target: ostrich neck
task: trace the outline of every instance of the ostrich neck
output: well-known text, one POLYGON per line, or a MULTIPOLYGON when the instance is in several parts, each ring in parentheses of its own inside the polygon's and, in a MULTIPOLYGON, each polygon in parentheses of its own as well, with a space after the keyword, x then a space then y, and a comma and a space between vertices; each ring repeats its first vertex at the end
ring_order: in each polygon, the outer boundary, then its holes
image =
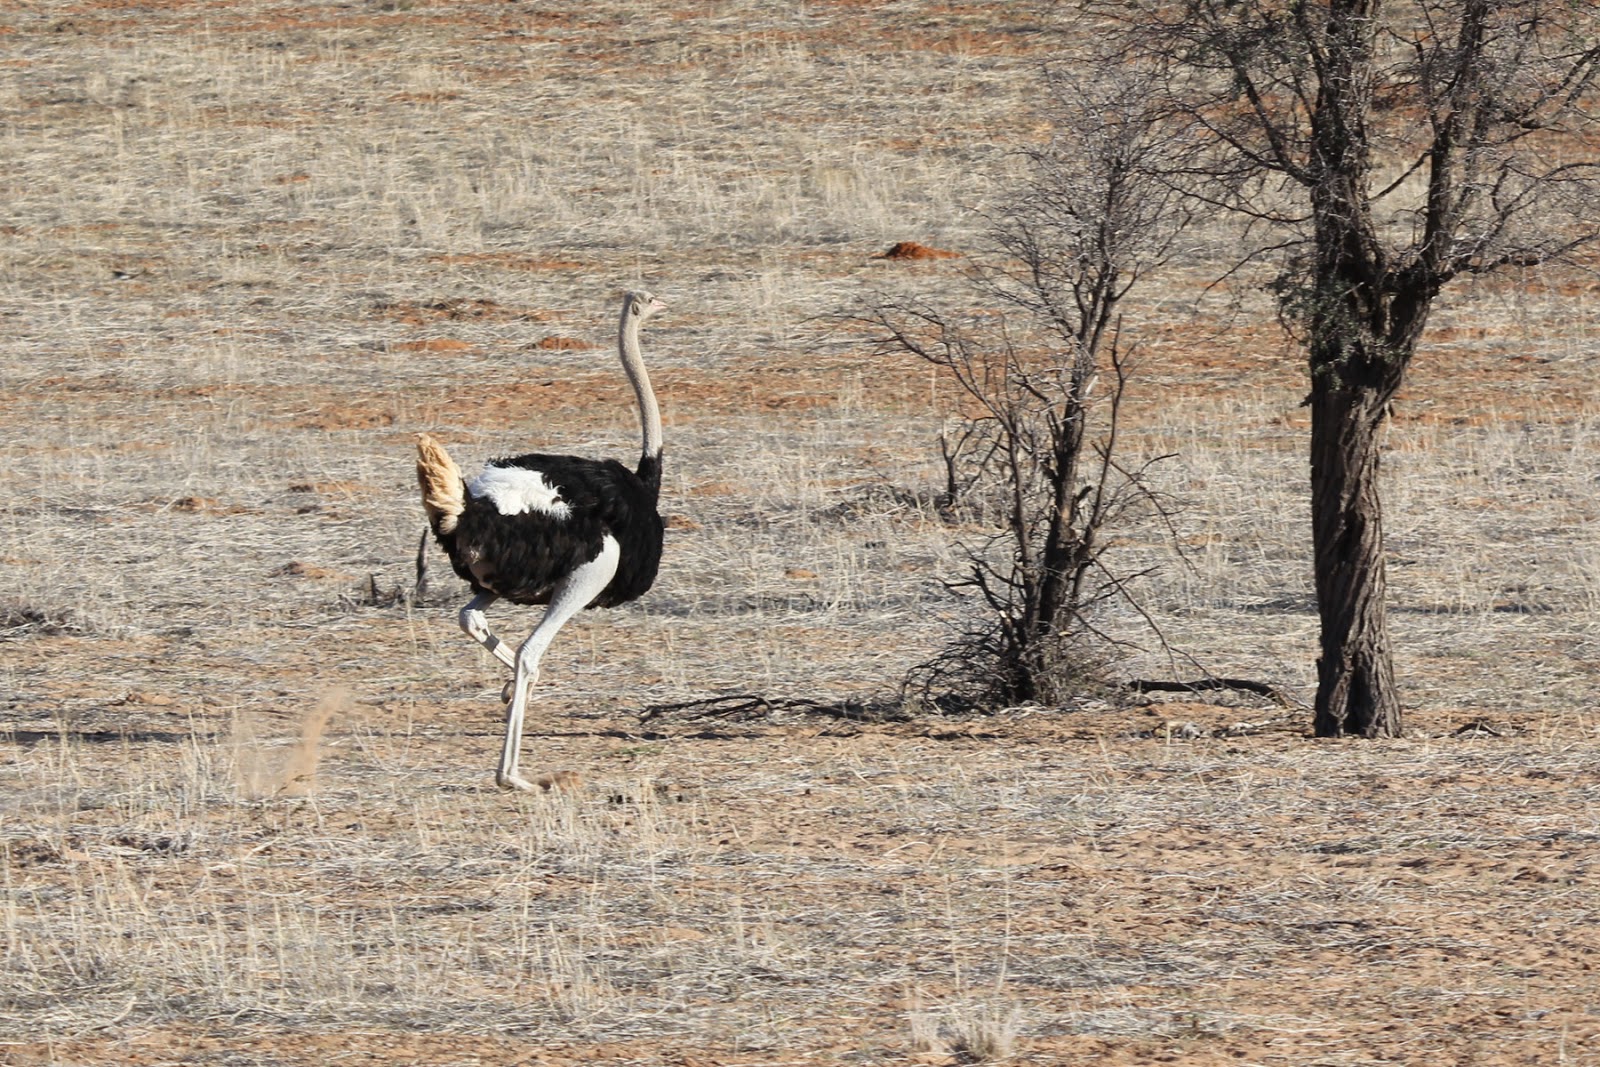
POLYGON ((662 434, 659 408, 642 357, 639 338, 640 322, 638 316, 631 316, 624 311, 619 340, 620 356, 623 368, 636 394, 639 406, 642 430, 642 454, 646 457, 658 457, 662 450, 662 434))

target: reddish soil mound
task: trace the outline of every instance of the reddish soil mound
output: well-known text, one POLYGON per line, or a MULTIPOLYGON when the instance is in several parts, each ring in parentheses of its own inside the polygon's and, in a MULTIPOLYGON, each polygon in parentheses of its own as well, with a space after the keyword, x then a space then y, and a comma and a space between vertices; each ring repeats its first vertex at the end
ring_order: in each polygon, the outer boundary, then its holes
POLYGON ((961 253, 933 248, 911 241, 902 241, 897 243, 876 258, 895 260, 924 260, 956 258, 960 257, 961 253))
POLYGON ((597 348, 596 344, 584 340, 553 335, 549 335, 536 342, 535 347, 545 350, 567 351, 572 350, 589 350, 597 348))
POLYGON ((277 577, 298 577, 322 580, 332 579, 337 580, 351 580, 351 576, 327 567, 296 560, 288 563, 272 571, 271 575, 277 577))

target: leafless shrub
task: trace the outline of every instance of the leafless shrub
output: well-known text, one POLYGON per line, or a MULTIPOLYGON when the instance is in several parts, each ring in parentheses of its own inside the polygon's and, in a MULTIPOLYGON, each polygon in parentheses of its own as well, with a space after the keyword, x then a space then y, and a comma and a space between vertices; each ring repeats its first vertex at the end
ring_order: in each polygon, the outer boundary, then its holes
POLYGON ((1104 563, 1108 532, 1142 510, 1165 516, 1169 505, 1150 488, 1145 472, 1163 456, 1129 467, 1117 455, 1118 420, 1131 366, 1123 343, 1118 306, 1140 280, 1169 259, 1188 219, 1185 204, 1161 179, 1173 144, 1137 76, 1116 71, 1089 83, 1053 76, 1057 134, 1048 146, 1029 153, 1030 177, 990 230, 991 254, 971 275, 974 295, 1002 309, 957 316, 915 299, 883 299, 865 316, 886 352, 907 352, 943 370, 958 388, 961 404, 955 427, 939 437, 946 483, 941 509, 964 514, 991 532, 965 549, 966 573, 945 583, 952 590, 975 597, 979 612, 949 649, 912 672, 906 687, 926 700, 942 694, 978 706, 1061 701, 1103 681, 1112 644, 1091 623, 1094 607, 1112 598, 1126 599, 1134 574, 1119 574, 1104 563), (1111 388, 1097 392, 1107 369, 1111 388))

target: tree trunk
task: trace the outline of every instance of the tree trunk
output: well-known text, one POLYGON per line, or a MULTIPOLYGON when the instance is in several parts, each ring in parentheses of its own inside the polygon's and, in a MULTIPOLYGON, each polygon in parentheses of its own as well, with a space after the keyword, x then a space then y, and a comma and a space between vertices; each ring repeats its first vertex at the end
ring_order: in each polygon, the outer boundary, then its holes
POLYGON ((1316 736, 1392 737, 1401 734, 1400 707, 1395 689, 1386 613, 1386 581, 1379 487, 1380 432, 1388 400, 1388 390, 1343 386, 1328 375, 1312 375, 1311 484, 1314 558, 1321 638, 1314 726, 1316 736))
POLYGON ((1386 581, 1379 486, 1379 437, 1388 404, 1399 386, 1413 347, 1395 332, 1392 281, 1373 215, 1369 190, 1372 144, 1367 127, 1372 108, 1373 52, 1380 0, 1328 0, 1324 57, 1312 123, 1310 168, 1315 247, 1309 343, 1312 417, 1311 472, 1313 542, 1321 640, 1313 731, 1319 736, 1397 737, 1402 729, 1386 617, 1386 581))

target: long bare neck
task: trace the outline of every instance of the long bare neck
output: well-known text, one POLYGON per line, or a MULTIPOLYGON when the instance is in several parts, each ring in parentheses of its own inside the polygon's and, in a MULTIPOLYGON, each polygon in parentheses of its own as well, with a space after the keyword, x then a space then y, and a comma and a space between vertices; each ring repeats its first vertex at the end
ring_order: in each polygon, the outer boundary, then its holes
POLYGON ((619 332, 619 351, 623 368, 636 394, 639 406, 642 431, 642 458, 658 459, 662 450, 662 432, 659 408, 642 357, 639 337, 641 317, 629 314, 629 309, 625 307, 622 314, 619 332))

